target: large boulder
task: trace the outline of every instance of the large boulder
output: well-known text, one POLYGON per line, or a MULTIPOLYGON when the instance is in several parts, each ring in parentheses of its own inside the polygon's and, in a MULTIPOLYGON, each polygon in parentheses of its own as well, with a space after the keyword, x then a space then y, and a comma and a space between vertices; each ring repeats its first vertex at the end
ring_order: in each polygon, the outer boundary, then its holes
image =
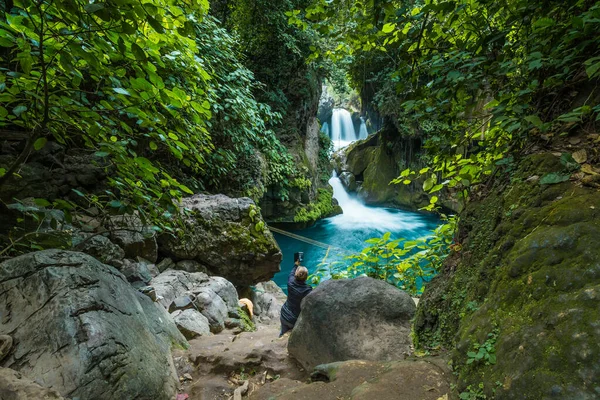
POLYGON ((355 359, 382 361, 398 359, 411 352, 411 320, 415 314, 416 306, 408 294, 385 282, 365 277, 349 280, 332 280, 324 282, 303 300, 302 311, 289 340, 288 352, 308 370, 320 364, 355 359))
POLYGON ((120 272, 83 253, 58 250, 47 250, 28 254, 3 262, 0 266, 0 334, 11 334, 15 340, 12 352, 1 362, 2 366, 14 369, 43 386, 55 388, 64 396, 82 399, 170 399, 175 395, 178 383, 170 355, 171 345, 186 346, 186 342, 164 309, 134 289, 120 272))
POLYGON ((159 238, 160 252, 176 261, 181 260, 194 260, 206 267, 211 274, 222 276, 236 285, 244 286, 271 279, 278 270, 282 257, 281 252, 271 233, 266 227, 258 209, 250 198, 231 198, 224 195, 202 195, 198 194, 182 200, 182 207, 190 211, 184 215, 186 236, 180 238, 164 235, 159 238))
POLYGON ((501 174, 499 180, 490 184, 485 197, 470 202, 461 217, 456 239, 462 246, 462 250, 449 255, 439 275, 429 282, 420 301, 414 325, 416 345, 425 349, 441 347, 450 348, 459 392, 482 386, 481 395, 497 399, 599 399, 600 394, 600 194, 597 189, 587 188, 572 180, 546 186, 539 183, 540 178, 564 169, 563 160, 553 153, 531 154, 520 160, 511 172, 510 182, 501 174))

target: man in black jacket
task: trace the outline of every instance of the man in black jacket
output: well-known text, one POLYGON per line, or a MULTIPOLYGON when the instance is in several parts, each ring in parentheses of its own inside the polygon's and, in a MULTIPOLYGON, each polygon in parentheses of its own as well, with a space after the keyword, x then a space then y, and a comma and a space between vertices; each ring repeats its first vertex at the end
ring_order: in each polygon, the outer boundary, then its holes
POLYGON ((306 282, 308 275, 308 271, 305 267, 300 266, 301 258, 295 255, 295 264, 289 275, 287 287, 288 289, 288 297, 281 309, 281 314, 280 318, 281 322, 281 331, 279 337, 284 336, 282 335, 293 328, 299 316, 301 309, 301 305, 302 299, 310 293, 313 289, 306 282))

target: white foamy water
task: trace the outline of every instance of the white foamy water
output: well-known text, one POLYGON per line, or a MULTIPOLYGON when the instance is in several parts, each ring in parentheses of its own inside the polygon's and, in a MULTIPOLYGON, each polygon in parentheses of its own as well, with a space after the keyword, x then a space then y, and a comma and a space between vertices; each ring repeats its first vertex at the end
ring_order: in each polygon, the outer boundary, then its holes
POLYGON ((330 137, 336 150, 346 146, 357 139, 357 135, 354 129, 350 112, 344 109, 333 109, 333 112, 331 120, 330 137))
POLYGON ((426 227, 426 224, 418 214, 399 210, 377 207, 369 207, 365 205, 359 200, 349 195, 342 184, 335 172, 329 182, 333 189, 334 195, 343 211, 343 214, 330 218, 331 223, 338 228, 345 230, 373 230, 383 233, 387 232, 410 231, 420 230, 426 227))

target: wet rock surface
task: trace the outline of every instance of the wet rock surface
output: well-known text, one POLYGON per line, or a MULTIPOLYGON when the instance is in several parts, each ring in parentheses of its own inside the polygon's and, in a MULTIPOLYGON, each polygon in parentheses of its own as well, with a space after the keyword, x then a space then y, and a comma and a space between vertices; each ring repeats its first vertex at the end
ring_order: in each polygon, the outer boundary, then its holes
POLYGON ((385 282, 365 277, 348 280, 333 280, 323 282, 303 300, 301 313, 289 341, 289 352, 308 370, 320 364, 353 359, 359 359, 379 361, 398 359, 412 353, 411 324, 416 308, 413 300, 408 294, 385 282))
POLYGON ((186 342, 164 309, 143 294, 134 289, 117 270, 83 253, 55 250, 46 250, 20 256, 0 264, 0 334, 10 333, 15 339, 12 349, 1 364, 46 387, 53 387, 64 396, 85 399, 170 399, 175 394, 177 379, 170 355, 171 345, 184 346, 186 342))

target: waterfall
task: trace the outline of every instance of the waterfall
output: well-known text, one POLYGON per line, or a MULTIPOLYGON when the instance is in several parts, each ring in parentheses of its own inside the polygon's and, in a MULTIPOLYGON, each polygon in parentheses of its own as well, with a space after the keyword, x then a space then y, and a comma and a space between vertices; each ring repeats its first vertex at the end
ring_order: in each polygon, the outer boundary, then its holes
POLYGON ((331 118, 331 126, 330 137, 332 140, 336 149, 346 146, 357 139, 357 137, 352 120, 350 112, 344 109, 335 108, 331 118))
POLYGON ((425 225, 421 218, 418 214, 392 209, 377 207, 369 207, 364 204, 357 198, 349 194, 334 170, 332 177, 329 182, 333 189, 333 196, 338 202, 343 211, 343 214, 330 218, 331 222, 339 228, 350 231, 373 230, 383 233, 388 232, 396 232, 404 230, 411 231, 422 229, 425 225))
POLYGON ((360 117, 361 121, 358 138, 359 140, 366 139, 368 135, 368 133, 365 120, 362 116, 361 119, 360 117))

